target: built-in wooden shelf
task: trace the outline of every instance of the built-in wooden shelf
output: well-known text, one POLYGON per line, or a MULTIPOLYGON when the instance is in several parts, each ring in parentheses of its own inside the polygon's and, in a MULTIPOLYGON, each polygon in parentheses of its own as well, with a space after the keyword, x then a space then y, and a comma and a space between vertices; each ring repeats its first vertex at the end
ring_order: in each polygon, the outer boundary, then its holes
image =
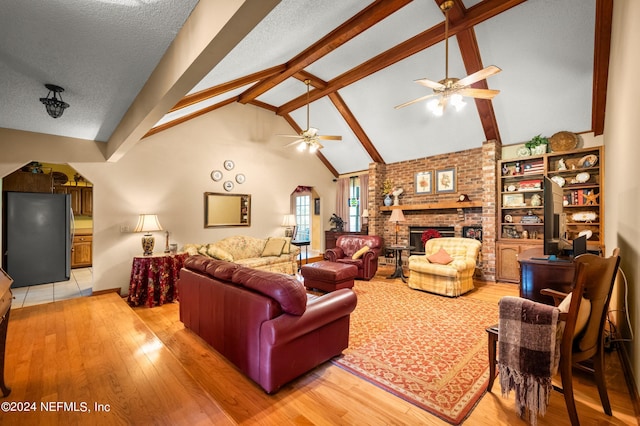
POLYGON ((412 210, 424 210, 461 209, 482 207, 482 201, 465 201, 461 202, 455 201, 449 201, 447 202, 434 203, 420 204, 400 205, 394 206, 384 206, 380 207, 380 211, 392 211, 393 209, 412 210))

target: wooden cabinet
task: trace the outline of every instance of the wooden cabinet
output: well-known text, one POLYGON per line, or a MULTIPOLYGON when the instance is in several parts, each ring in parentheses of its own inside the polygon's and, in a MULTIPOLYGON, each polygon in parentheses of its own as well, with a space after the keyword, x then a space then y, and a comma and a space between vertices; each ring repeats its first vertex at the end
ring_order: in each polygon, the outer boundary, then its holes
POLYGON ((8 175, 2 179, 2 191, 28 192, 49 193, 52 193, 53 182, 52 175, 48 173, 36 173, 17 171, 8 175))
POLYGON ((92 235, 75 235, 73 239, 71 259, 71 268, 87 267, 92 265, 92 235))
POLYGON ((521 253, 532 248, 541 247, 540 245, 532 244, 523 244, 508 242, 498 242, 496 245, 496 280, 500 281, 517 283, 520 282, 520 270, 518 260, 521 253))
POLYGON ((505 160, 498 162, 498 193, 496 260, 496 280, 520 282, 520 275, 518 271, 517 255, 528 248, 542 247, 544 236, 544 226, 543 183, 545 175, 562 184, 564 201, 563 209, 567 234, 566 238, 570 240, 579 236, 580 232, 588 231, 592 234, 588 241, 588 249, 604 251, 604 223, 603 219, 604 191, 603 147, 594 147, 505 160))
POLYGON ((333 248, 335 248, 338 237, 342 235, 366 235, 362 232, 343 232, 325 231, 325 250, 333 248))
POLYGON ((93 200, 92 193, 93 189, 92 187, 68 186, 54 186, 54 193, 71 194, 71 207, 74 215, 92 216, 92 208, 93 200))

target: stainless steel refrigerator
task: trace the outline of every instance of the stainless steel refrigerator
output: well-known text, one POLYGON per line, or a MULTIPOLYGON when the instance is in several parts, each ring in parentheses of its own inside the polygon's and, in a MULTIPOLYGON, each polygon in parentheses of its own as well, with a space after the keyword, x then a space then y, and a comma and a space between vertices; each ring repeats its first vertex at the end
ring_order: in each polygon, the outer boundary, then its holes
POLYGON ((19 287, 70 280, 70 269, 73 220, 69 194, 56 194, 13 192, 6 192, 4 203, 4 257, 3 261, 6 272, 14 279, 13 287, 19 287))

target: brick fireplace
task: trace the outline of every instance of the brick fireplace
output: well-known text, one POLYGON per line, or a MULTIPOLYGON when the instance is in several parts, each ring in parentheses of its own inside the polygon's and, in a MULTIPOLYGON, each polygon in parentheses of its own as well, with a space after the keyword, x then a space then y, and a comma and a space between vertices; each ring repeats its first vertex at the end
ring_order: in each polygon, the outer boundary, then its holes
POLYGON ((409 226, 409 245, 416 247, 409 253, 413 254, 420 255, 425 253, 424 249, 424 245, 422 242, 422 235, 425 230, 432 229, 438 231, 442 237, 455 237, 455 227, 451 226, 409 226))

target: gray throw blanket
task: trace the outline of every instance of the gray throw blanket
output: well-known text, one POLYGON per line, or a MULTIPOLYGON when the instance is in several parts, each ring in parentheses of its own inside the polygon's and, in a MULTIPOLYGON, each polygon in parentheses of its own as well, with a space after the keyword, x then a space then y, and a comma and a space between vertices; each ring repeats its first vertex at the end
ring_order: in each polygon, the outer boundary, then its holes
POLYGON ((545 415, 552 387, 551 379, 557 371, 560 353, 560 341, 564 322, 559 324, 558 320, 559 310, 555 307, 517 297, 506 296, 499 301, 499 327, 498 336, 499 348, 498 355, 499 359, 498 366, 502 396, 507 397, 510 391, 514 389, 517 412, 520 417, 524 417, 524 408, 528 409, 531 425, 537 425, 537 414, 545 415))

